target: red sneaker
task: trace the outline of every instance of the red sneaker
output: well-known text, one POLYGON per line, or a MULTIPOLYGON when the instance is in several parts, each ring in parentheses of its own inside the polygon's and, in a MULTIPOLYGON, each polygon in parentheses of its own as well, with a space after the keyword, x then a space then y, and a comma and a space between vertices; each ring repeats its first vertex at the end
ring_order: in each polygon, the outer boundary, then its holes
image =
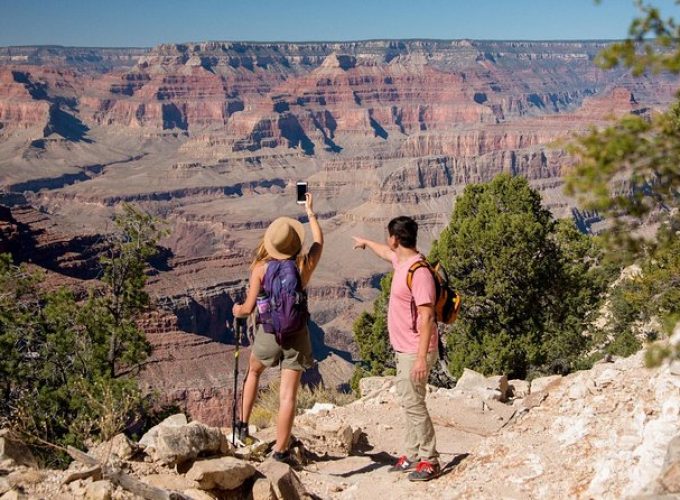
POLYGON ((428 481, 436 477, 441 473, 441 469, 439 463, 432 463, 426 460, 422 460, 416 465, 416 470, 408 475, 408 479, 411 481, 428 481))
POLYGON ((399 458, 397 462, 388 469, 388 472, 407 472, 413 469, 414 463, 408 459, 408 457, 404 455, 399 458))

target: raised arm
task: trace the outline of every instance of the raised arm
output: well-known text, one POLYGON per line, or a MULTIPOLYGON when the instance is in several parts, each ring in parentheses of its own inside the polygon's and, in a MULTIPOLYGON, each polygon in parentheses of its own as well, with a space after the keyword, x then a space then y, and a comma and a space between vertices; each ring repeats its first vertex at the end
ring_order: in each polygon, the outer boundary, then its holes
POLYGON ((352 237, 355 241, 354 245, 354 249, 364 249, 368 247, 370 249, 379 257, 389 262, 392 262, 394 258, 394 252, 390 248, 390 247, 384 244, 381 244, 371 240, 359 237, 352 237))
POLYGON ((323 233, 313 208, 313 195, 309 192, 307 192, 305 206, 312 233, 313 243, 307 255, 307 266, 305 266, 302 278, 305 286, 308 283, 312 273, 318 264, 322 253, 324 242, 323 233))
POLYGON ((307 191, 305 205, 306 211, 310 224, 314 243, 317 244, 321 247, 323 247, 324 240, 322 231, 317 219, 316 215, 313 209, 313 198, 312 193, 308 192, 307 191))

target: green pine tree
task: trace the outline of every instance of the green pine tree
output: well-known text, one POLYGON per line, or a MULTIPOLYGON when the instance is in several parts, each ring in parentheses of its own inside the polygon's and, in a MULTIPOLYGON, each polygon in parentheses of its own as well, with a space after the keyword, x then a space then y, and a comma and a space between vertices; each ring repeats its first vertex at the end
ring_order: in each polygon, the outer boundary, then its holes
POLYGON ((65 455, 53 452, 51 445, 73 445, 81 447, 87 439, 107 439, 119 432, 146 408, 145 399, 128 373, 142 362, 150 351, 144 335, 136 325, 136 320, 150 302, 144 288, 146 277, 146 261, 155 254, 157 240, 161 234, 156 221, 133 207, 125 207, 123 214, 116 219, 118 231, 113 237, 109 255, 102 259, 103 286, 96 287, 85 301, 79 301, 69 289, 46 292, 41 289, 42 273, 28 271, 26 267, 13 265, 9 255, 0 256, 0 343, 4 357, 0 362, 0 426, 8 427, 31 445, 50 466, 65 463, 65 455))
POLYGON ((464 306, 460 318, 450 329, 448 344, 451 374, 460 374, 465 367, 488 373, 505 373, 517 377, 525 377, 532 368, 547 370, 556 362, 562 370, 568 369, 583 352, 587 343, 584 333, 590 315, 599 301, 599 294, 607 279, 596 279, 594 271, 600 261, 590 239, 578 233, 572 221, 557 222, 541 204, 540 196, 524 178, 500 175, 489 183, 468 186, 457 200, 450 222, 432 248, 430 259, 440 261, 448 271, 453 284, 464 296, 464 306))

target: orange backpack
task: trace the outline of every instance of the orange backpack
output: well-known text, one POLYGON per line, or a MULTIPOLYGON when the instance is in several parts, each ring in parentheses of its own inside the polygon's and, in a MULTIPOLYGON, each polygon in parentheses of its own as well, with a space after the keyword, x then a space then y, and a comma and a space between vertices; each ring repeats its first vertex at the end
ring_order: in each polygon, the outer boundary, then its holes
POLYGON ((411 292, 412 286, 413 276, 416 270, 425 267, 432 273, 435 285, 435 302, 434 306, 435 320, 440 323, 449 324, 453 323, 456 319, 460 309, 462 300, 460 295, 450 286, 446 270, 437 262, 433 267, 427 260, 423 259, 412 264, 408 271, 407 278, 407 286, 411 292))

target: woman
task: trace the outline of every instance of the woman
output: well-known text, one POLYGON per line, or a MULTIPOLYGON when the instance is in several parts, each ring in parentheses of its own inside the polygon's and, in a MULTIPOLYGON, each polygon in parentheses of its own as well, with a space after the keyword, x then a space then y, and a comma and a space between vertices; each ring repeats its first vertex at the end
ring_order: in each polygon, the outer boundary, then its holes
MULTIPOLYGON (((290 462, 288 444, 295 415, 297 394, 302 372, 313 365, 311 342, 307 325, 284 338, 281 345, 277 343, 275 335, 265 332, 262 325, 258 325, 252 349, 248 374, 244 385, 241 421, 237 424, 241 434, 247 432, 248 422, 256 397, 261 373, 268 367, 274 366, 281 362, 280 405, 277 419, 276 440, 273 457, 278 461, 290 462)), ((262 244, 258 247, 252 266, 248 292, 244 304, 234 304, 233 313, 236 318, 250 315, 255 308, 258 295, 263 289, 263 283, 268 262, 275 260, 295 260, 299 271, 302 288, 306 287, 320 259, 323 246, 323 234, 313 209, 313 199, 311 193, 307 193, 305 205, 314 240, 307 254, 302 254, 305 233, 303 226, 299 221, 284 217, 275 220, 267 229, 262 244)))

